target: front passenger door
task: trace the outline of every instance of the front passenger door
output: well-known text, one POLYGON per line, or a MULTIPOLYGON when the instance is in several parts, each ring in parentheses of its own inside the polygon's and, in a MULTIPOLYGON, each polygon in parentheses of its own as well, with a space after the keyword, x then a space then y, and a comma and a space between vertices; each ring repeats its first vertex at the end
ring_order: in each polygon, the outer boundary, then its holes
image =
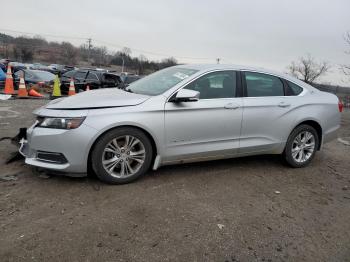
POLYGON ((220 158, 224 156, 232 156, 236 154, 239 146, 240 133, 242 116, 242 98, 236 97, 240 87, 236 72, 232 71, 218 71, 204 75, 183 88, 200 91, 200 99, 196 102, 180 102, 182 103, 168 102, 165 105, 165 133, 166 153, 163 160, 164 162, 190 159, 207 158, 220 158))

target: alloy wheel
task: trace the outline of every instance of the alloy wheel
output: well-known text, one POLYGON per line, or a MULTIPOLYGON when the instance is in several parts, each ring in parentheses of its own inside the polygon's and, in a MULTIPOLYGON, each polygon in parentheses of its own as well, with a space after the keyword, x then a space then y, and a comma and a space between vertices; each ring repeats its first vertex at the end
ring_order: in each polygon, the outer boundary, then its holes
POLYGON ((146 152, 144 144, 137 138, 133 136, 129 135, 125 135, 113 139, 106 145, 103 151, 102 158, 102 164, 105 170, 112 176, 118 178, 126 178, 131 176, 138 172, 144 163, 146 156, 146 152))
POLYGON ((292 156, 294 160, 298 163, 302 163, 305 162, 311 158, 315 150, 315 138, 313 134, 311 132, 307 131, 301 131, 295 138, 292 144, 292 156))

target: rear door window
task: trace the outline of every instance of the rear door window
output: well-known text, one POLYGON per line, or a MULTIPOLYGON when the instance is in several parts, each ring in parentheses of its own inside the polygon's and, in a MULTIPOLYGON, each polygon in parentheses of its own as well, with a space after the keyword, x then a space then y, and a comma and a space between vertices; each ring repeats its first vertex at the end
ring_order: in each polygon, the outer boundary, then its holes
POLYGON ((77 72, 74 77, 76 79, 80 80, 84 80, 86 75, 86 72, 77 72))
POLYGON ((90 71, 86 79, 87 80, 94 81, 98 81, 99 80, 97 75, 95 73, 91 72, 90 71))
POLYGON ((104 74, 104 78, 103 76, 104 81, 103 81, 105 85, 107 85, 109 87, 115 87, 119 85, 120 81, 120 80, 119 76, 112 74, 104 74))
POLYGON ((251 72, 246 72, 244 73, 246 85, 246 96, 249 97, 257 97, 278 96, 284 96, 284 89, 283 82, 277 77, 261 73, 251 72))
POLYGON ((63 73, 63 77, 69 78, 73 77, 76 72, 77 71, 70 71, 68 72, 64 74, 63 73))

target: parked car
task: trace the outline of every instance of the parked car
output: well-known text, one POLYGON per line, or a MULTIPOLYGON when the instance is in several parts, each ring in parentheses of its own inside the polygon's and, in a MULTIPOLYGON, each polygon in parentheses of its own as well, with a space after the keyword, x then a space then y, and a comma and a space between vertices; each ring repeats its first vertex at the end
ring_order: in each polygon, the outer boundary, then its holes
POLYGON ((36 63, 29 65, 29 69, 36 70, 45 71, 49 72, 53 74, 58 74, 58 71, 40 63, 36 63))
POLYGON ((6 78, 6 74, 0 67, 0 81, 4 81, 6 78))
POLYGON ((130 85, 132 83, 142 78, 141 77, 141 76, 133 74, 131 74, 121 73, 120 75, 122 82, 122 84, 120 86, 121 89, 123 89, 130 85))
POLYGON ((118 75, 106 72, 89 69, 83 70, 73 70, 66 73, 62 75, 61 80, 61 91, 63 94, 67 94, 69 89, 70 81, 73 77, 74 80, 76 92, 84 91, 89 84, 90 90, 102 88, 106 88, 117 87, 120 85, 121 81, 120 77, 118 75))
POLYGON ((55 78, 55 75, 51 73, 46 71, 34 70, 27 69, 23 69, 18 71, 14 74, 14 85, 17 90, 18 88, 21 74, 22 76, 23 74, 25 82, 27 86, 28 87, 36 85, 37 86, 39 85, 40 87, 47 88, 51 87, 55 78))
POLYGON ((7 68, 8 64, 12 61, 9 59, 0 59, 0 68, 5 72, 7 72, 7 68))
POLYGON ((343 107, 335 95, 317 90, 311 86, 290 76, 263 69, 224 65, 181 65, 159 71, 133 83, 126 90, 114 89, 96 90, 61 99, 57 99, 35 111, 38 120, 27 131, 28 144, 24 143, 25 162, 30 165, 69 173, 69 175, 84 176, 90 167, 104 182, 119 184, 130 182, 145 174, 151 166, 155 170, 164 165, 263 154, 282 154, 286 162, 293 168, 306 167, 325 143, 335 138, 340 124, 340 113, 343 107))
POLYGON ((62 65, 58 64, 52 64, 48 66, 50 68, 51 72, 58 75, 59 76, 61 76, 66 73, 70 71, 75 69, 75 67, 71 66, 62 65))
POLYGON ((31 65, 31 69, 34 70, 39 70, 46 71, 50 69, 49 67, 40 63, 34 63, 31 65))
POLYGON ((24 64, 26 68, 27 69, 31 69, 33 66, 34 65, 30 63, 26 63, 24 64))
POLYGON ((0 70, 1 68, 3 72, 7 72, 7 68, 5 64, 1 63, 0 64, 0 70))
POLYGON ((0 88, 4 88, 5 84, 6 76, 5 72, 1 69, 3 68, 0 68, 0 88))
POLYGON ((7 64, 11 66, 11 69, 13 74, 20 70, 25 69, 26 69, 26 68, 25 64, 17 62, 10 62, 7 64))
POLYGON ((8 63, 12 62, 11 61, 10 59, 0 59, 0 63, 6 66, 7 68, 8 63))
POLYGON ((66 72, 74 70, 77 70, 79 68, 72 66, 64 65, 64 69, 66 72))

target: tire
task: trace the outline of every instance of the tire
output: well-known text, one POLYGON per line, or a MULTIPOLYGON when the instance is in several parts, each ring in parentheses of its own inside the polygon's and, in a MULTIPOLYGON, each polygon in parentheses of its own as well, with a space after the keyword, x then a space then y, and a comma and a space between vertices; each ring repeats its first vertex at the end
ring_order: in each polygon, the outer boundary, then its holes
POLYGON ((300 125, 295 128, 290 135, 287 141, 285 149, 283 153, 283 157, 289 166, 295 168, 299 168, 304 167, 310 164, 316 153, 319 147, 319 139, 318 135, 316 131, 312 126, 306 125, 300 125), (312 154, 310 150, 312 144, 314 144, 312 154), (307 140, 304 144, 305 139, 305 135, 307 140), (302 157, 304 153, 305 158, 302 157))
POLYGON ((147 136, 139 129, 127 127, 123 127, 121 128, 117 128, 107 132, 99 138, 94 147, 91 155, 92 167, 98 178, 104 182, 111 184, 122 184, 129 183, 137 179, 143 175, 149 170, 152 160, 153 151, 151 143, 147 136))

